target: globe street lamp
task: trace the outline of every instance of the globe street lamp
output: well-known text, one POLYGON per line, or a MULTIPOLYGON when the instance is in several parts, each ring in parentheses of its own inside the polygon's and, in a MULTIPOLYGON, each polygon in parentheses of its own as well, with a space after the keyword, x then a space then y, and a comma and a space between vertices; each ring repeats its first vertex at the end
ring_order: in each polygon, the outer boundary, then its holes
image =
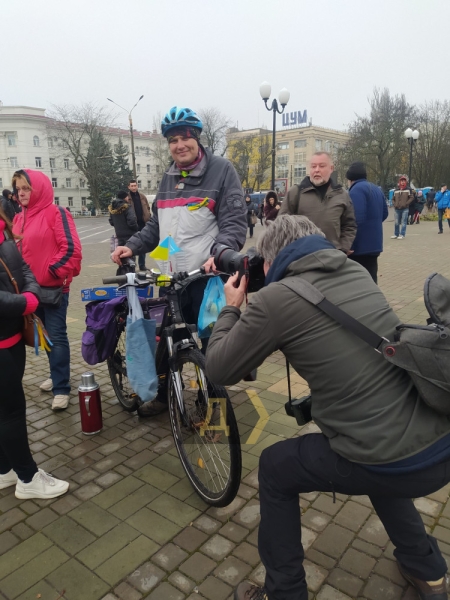
POLYGON ((136 165, 135 154, 134 143, 133 126, 131 114, 134 109, 143 97, 144 97, 142 94, 136 103, 130 111, 119 105, 116 102, 109 98, 106 99, 111 102, 126 112, 128 112, 129 123, 131 143, 131 150, 133 167, 133 171, 134 179, 138 180, 137 179, 136 165))
POLYGON ((413 146, 419 137, 419 132, 418 130, 414 130, 414 132, 411 128, 407 128, 404 133, 405 136, 410 146, 409 169, 409 185, 411 185, 412 166, 412 162, 413 146))
POLYGON ((285 88, 280 90, 278 98, 282 108, 280 111, 276 99, 273 99, 271 106, 269 107, 267 103, 271 94, 271 85, 267 82, 263 82, 260 86, 260 94, 265 104, 267 110, 273 112, 272 151, 272 166, 271 185, 271 189, 275 190, 275 153, 276 133, 276 114, 282 114, 290 98, 290 92, 285 88))

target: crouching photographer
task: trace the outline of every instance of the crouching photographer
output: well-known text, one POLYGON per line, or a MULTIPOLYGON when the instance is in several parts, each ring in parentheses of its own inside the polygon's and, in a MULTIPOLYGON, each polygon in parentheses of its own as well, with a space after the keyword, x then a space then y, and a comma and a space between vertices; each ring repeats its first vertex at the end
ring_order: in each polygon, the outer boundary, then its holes
POLYGON ((394 554, 403 577, 415 588, 422 599, 443 600, 447 598, 446 563, 434 538, 427 534, 412 499, 433 493, 450 482, 450 419, 435 412, 422 401, 406 372, 389 363, 367 344, 294 291, 295 283, 304 280, 314 285, 330 301, 381 336, 392 339, 399 321, 386 299, 367 271, 333 246, 307 217, 280 215, 264 232, 258 243, 258 250, 264 261, 265 287, 253 295, 244 313, 240 311, 244 298, 247 279, 236 274, 225 285, 227 305, 221 312, 212 334, 206 356, 206 373, 211 380, 220 385, 234 385, 274 351, 281 350, 295 370, 308 382, 312 397, 312 417, 322 431, 279 442, 261 452, 259 472, 261 515, 259 533, 259 553, 266 569, 265 587, 261 588, 248 582, 241 583, 235 593, 235 600, 307 600, 308 596, 303 565, 304 554, 301 542, 299 494, 316 491, 368 496, 395 547, 394 554))

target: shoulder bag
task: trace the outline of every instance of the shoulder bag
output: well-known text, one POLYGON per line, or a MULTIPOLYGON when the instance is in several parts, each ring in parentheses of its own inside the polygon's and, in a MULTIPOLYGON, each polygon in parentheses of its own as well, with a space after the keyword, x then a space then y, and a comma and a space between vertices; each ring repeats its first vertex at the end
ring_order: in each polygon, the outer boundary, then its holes
MULTIPOLYGON (((35 348, 37 347, 38 337, 37 333, 40 329, 48 342, 49 340, 48 335, 40 318, 35 313, 31 313, 24 316, 24 323, 22 331, 22 335, 26 345, 35 348)), ((4 261, 1 258, 0 261, 9 277, 12 284, 15 290, 16 294, 20 295, 20 292, 18 288, 17 282, 4 261)))

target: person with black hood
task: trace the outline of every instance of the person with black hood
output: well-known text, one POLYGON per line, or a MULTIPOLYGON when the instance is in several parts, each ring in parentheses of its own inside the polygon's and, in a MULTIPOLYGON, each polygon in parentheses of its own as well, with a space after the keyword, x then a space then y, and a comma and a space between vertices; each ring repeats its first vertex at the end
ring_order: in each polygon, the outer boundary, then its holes
POLYGON ((367 269, 375 283, 377 283, 378 257, 383 250, 383 233, 382 224, 389 214, 385 198, 380 188, 367 181, 366 165, 362 162, 353 162, 345 174, 350 183, 349 194, 353 204, 357 226, 357 232, 348 257, 357 262, 367 269))
POLYGON ((274 191, 269 191, 266 195, 264 203, 264 207, 263 209, 265 221, 266 222, 275 220, 281 207, 280 206, 277 193, 274 191))
POLYGON ((21 209, 17 202, 13 199, 13 195, 11 191, 5 188, 2 193, 1 204, 3 209, 8 219, 12 222, 14 218, 15 214, 21 212, 21 209))
POLYGON ((245 200, 247 212, 247 222, 249 230, 250 236, 248 237, 252 238, 253 236, 254 225, 256 224, 257 220, 257 207, 253 201, 252 201, 251 197, 248 193, 245 197, 245 200))
POLYGON ((124 246, 128 239, 134 235, 139 229, 135 212, 129 201, 129 194, 125 191, 118 191, 117 196, 108 207, 109 215, 109 223, 114 227, 116 235, 118 239, 118 245, 124 246))

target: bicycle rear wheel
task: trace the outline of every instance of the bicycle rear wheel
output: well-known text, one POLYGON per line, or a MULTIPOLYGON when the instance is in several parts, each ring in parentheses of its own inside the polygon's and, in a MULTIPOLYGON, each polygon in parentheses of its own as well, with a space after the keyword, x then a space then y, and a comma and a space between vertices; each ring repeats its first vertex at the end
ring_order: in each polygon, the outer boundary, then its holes
POLYGON ((181 462, 192 485, 201 498, 208 504, 219 507, 228 505, 235 497, 240 484, 241 474, 241 454, 239 433, 233 409, 226 390, 209 382, 204 373, 205 357, 197 350, 179 351, 175 373, 171 370, 168 391, 169 413, 175 443, 181 462))
POLYGON ((113 389, 119 402, 126 411, 131 412, 135 411, 138 406, 139 397, 134 392, 131 387, 127 374, 126 363, 126 330, 125 323, 119 325, 119 336, 116 348, 114 353, 111 357, 107 359, 107 365, 113 389))

